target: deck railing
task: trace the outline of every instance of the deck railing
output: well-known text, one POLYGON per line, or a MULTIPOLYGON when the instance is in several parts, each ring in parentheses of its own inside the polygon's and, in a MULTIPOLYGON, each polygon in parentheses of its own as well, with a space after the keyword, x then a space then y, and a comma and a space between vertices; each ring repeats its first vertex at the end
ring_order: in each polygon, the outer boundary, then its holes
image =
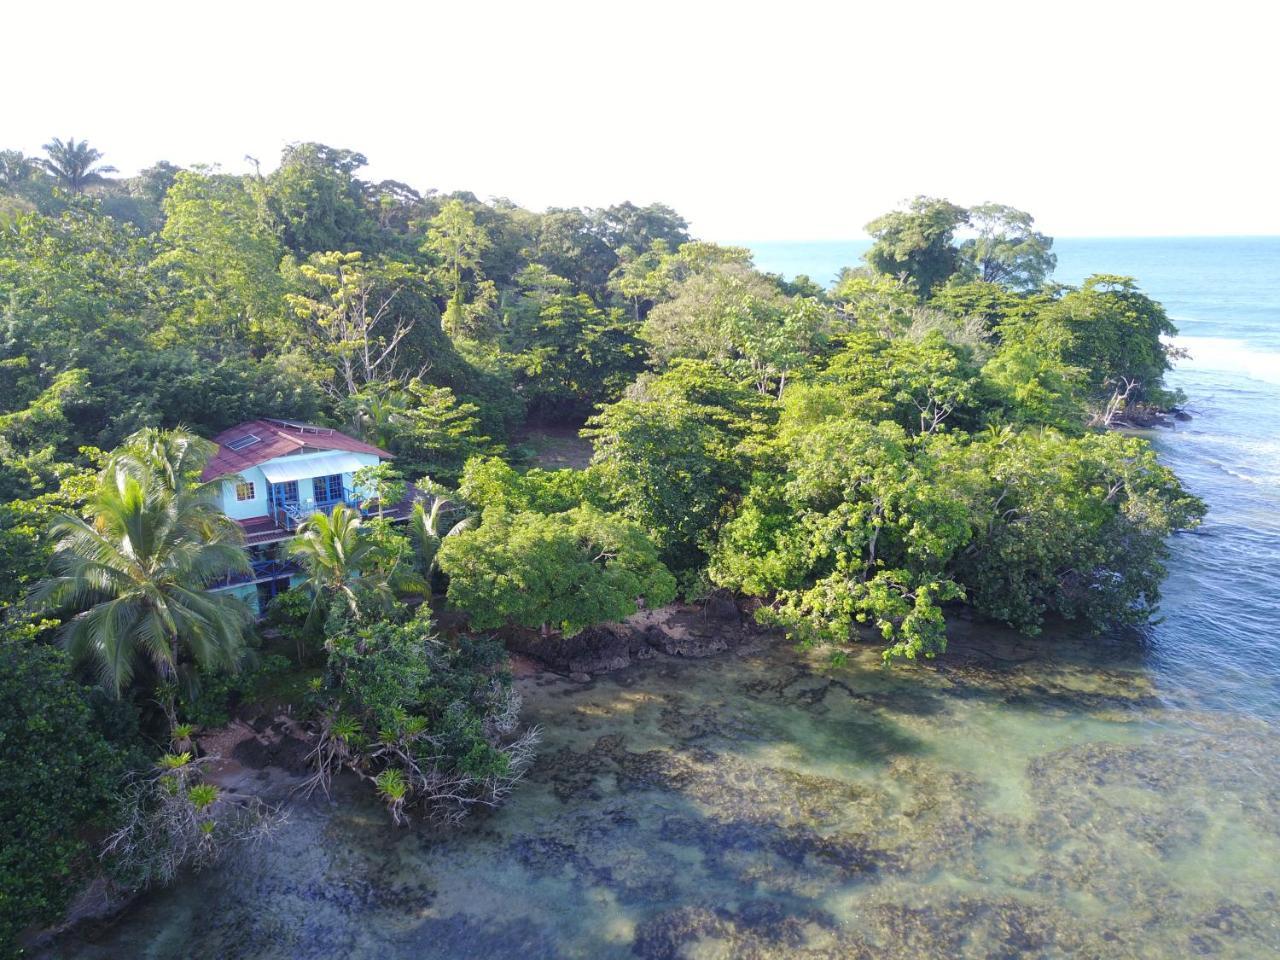
POLYGON ((208 587, 215 590, 254 583, 293 575, 300 571, 298 564, 288 559, 265 559, 251 561, 251 571, 231 574, 208 587))
MULTIPOLYGON (((329 513, 339 503, 345 504, 367 518, 379 514, 377 501, 360 497, 355 491, 344 485, 341 498, 286 500, 278 485, 273 485, 271 495, 268 500, 268 515, 277 528, 292 533, 310 516, 318 512, 329 513)), ((397 519, 407 515, 402 509, 417 496, 411 487, 409 495, 400 502, 385 505, 384 510, 387 516, 397 519)), ((298 483, 310 482, 305 480, 298 483)))
POLYGON ((360 510, 362 501, 352 490, 344 485, 341 497, 321 499, 308 498, 297 500, 286 500, 278 486, 273 485, 273 496, 268 505, 268 513, 275 524, 282 529, 292 532, 311 515, 318 512, 329 512, 338 504, 344 504, 356 510, 360 510))

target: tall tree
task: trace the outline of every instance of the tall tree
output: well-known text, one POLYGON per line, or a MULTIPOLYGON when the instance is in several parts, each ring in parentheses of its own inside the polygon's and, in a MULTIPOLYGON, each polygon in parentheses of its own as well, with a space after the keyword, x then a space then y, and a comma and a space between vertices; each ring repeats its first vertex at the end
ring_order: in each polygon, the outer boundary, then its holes
POLYGON ((355 396, 375 382, 402 382, 425 372, 428 360, 407 349, 421 318, 420 311, 401 309, 402 301, 412 299, 423 286, 424 279, 413 265, 391 260, 366 262, 360 252, 346 253, 330 252, 316 255, 297 267, 297 285, 306 291, 286 294, 287 300, 303 323, 308 342, 316 359, 331 371, 331 376, 322 386, 336 402, 355 396))
POLYGON ((867 224, 865 229, 875 241, 864 257, 869 266, 881 273, 910 280, 922 298, 927 298, 933 289, 955 273, 960 264, 959 251, 954 242, 955 230, 967 221, 967 210, 943 199, 918 196, 908 204, 908 209, 891 212, 867 224))
POLYGON ((105 179, 105 174, 116 172, 116 167, 99 164, 103 154, 85 142, 69 138, 66 142, 54 137, 50 143, 43 145, 48 157, 40 162, 41 166, 74 194, 81 194, 86 186, 101 182, 105 179))
POLYGON ((975 279, 1004 286, 1016 290, 1033 290, 1041 286, 1056 266, 1056 256, 1052 251, 1053 239, 1034 230, 1034 218, 1029 214, 1007 205, 986 203, 968 209, 968 222, 978 235, 964 241, 959 248, 965 271, 975 279))
POLYGON ((260 184, 264 201, 285 246, 301 258, 328 251, 375 250, 377 237, 375 218, 365 195, 365 186, 353 174, 367 163, 362 154, 317 143, 297 143, 287 147, 282 156, 280 166, 260 184))
POLYGON ((515 311, 503 342, 516 372, 516 388, 522 395, 532 418, 580 422, 599 404, 613 400, 644 366, 643 347, 635 335, 634 326, 618 308, 600 310, 586 294, 557 293, 546 296, 541 307, 515 311))
POLYGON ((663 269, 671 255, 665 241, 657 240, 647 251, 639 252, 628 246, 619 250, 619 265, 610 276, 609 289, 631 303, 635 321, 640 324, 649 307, 668 292, 672 282, 669 271, 663 269))
POLYGON ((263 222, 256 201, 239 178, 192 171, 178 172, 164 199, 165 223, 162 234, 165 249, 153 263, 170 286, 169 300, 174 304, 171 323, 177 336, 184 340, 194 335, 213 340, 224 352, 236 344, 249 345, 260 353, 288 336, 281 323, 286 310, 279 266, 285 251, 274 234, 263 222))
POLYGON ((662 241, 672 250, 690 240, 687 221, 671 208, 661 203, 654 203, 640 208, 629 201, 609 207, 592 211, 595 232, 615 253, 628 246, 635 250, 649 249, 655 241, 662 241))
POLYGON ((423 249, 440 260, 442 278, 450 290, 450 301, 444 317, 445 328, 451 332, 464 331, 467 326, 464 314, 464 279, 468 273, 476 283, 484 278, 479 274, 480 257, 490 245, 490 240, 484 229, 477 224, 475 215, 462 201, 454 199, 445 203, 438 214, 431 222, 423 249))
POLYGON ((760 392, 782 391, 790 373, 820 351, 836 324, 834 313, 814 300, 786 297, 772 282, 746 265, 730 262, 698 269, 672 288, 673 298, 652 308, 640 332, 650 344, 656 360, 669 360, 677 357, 712 360, 735 375, 751 380, 760 392))
MULTIPOLYGON (((11 228, 0 231, 0 303, 4 304, 6 332, 0 339, 0 357, 26 355, 33 369, 56 372, 78 367, 100 372, 124 351, 142 351, 151 326, 153 289, 146 268, 150 245, 138 238, 136 231, 94 211, 87 201, 80 201, 57 217, 23 214, 11 228)), ((0 396, 0 407, 13 398, 0 396)))
POLYGON ((22 151, 7 149, 0 151, 0 189, 11 190, 17 187, 31 177, 37 165, 37 161, 24 156, 22 151))
POLYGON ((579 209, 552 209, 539 218, 534 238, 525 252, 530 260, 571 281, 576 288, 599 298, 603 294, 610 275, 618 263, 617 253, 599 236, 590 216, 579 209))

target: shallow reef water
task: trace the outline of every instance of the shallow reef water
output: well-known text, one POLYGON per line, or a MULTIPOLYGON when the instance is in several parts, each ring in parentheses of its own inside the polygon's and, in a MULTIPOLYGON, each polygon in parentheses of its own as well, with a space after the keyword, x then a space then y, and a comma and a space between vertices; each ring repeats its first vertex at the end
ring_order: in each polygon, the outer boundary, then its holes
POLYGON ((773 958, 1270 957, 1280 953, 1280 743, 1269 720, 1164 700, 1141 641, 1082 643, 1067 637, 1026 642, 960 622, 948 657, 933 664, 883 667, 870 647, 837 668, 770 635, 718 657, 689 662, 661 656, 581 685, 547 674, 525 678, 526 718, 545 732, 538 763, 507 807, 453 829, 393 827, 384 811, 358 789, 336 803, 300 803, 275 840, 146 899, 113 923, 79 931, 52 954, 70 958, 363 958, 508 957, 773 958))

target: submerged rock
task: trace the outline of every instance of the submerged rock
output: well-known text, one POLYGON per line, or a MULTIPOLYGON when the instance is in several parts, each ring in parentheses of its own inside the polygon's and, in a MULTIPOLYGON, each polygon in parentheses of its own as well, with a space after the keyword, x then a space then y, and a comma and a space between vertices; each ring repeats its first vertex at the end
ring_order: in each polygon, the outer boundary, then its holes
POLYGON ((521 672, 527 719, 544 727, 547 745, 506 808, 478 814, 458 829, 388 830, 384 810, 363 790, 301 806, 274 850, 248 851, 241 861, 154 896, 100 934, 101 943, 55 954, 85 960, 146 955, 165 960, 243 956, 252 960, 376 956, 397 960, 465 957, 716 958, 1050 960, 1066 957, 1137 960, 1206 956, 1246 960, 1279 955, 1280 767, 1274 725, 1163 707, 1148 676, 1116 653, 1093 663, 1024 641, 983 644, 975 633, 937 664, 884 668, 874 648, 857 649, 840 669, 742 623, 691 607, 648 612, 588 640, 598 661, 623 648, 633 668, 577 683, 545 672, 521 672), (732 654, 687 663, 662 652, 718 639, 732 654), (632 645, 651 628, 669 639, 632 645))

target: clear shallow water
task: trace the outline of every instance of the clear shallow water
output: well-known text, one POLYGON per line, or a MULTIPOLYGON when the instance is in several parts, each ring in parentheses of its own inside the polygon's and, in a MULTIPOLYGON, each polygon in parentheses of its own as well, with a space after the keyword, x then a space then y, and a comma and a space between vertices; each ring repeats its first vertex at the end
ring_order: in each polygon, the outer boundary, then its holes
POLYGON ((273 845, 242 852, 224 866, 148 898, 118 921, 58 945, 53 956, 178 958, 687 957, 1267 957, 1280 955, 1280 582, 1280 431, 1273 426, 1280 389, 1280 241, 1063 241, 1059 278, 1070 281, 1097 270, 1135 274, 1178 320, 1194 357, 1172 379, 1191 396, 1194 421, 1151 434, 1165 458, 1212 508, 1202 531, 1176 539, 1161 623, 1139 634, 1088 641, 1063 633, 1030 641, 959 622, 948 655, 934 666, 881 669, 869 650, 832 674, 786 646, 766 642, 702 662, 657 660, 582 686, 548 678, 527 682, 527 715, 547 736, 530 780, 505 809, 454 831, 396 830, 374 802, 301 806, 273 845))

